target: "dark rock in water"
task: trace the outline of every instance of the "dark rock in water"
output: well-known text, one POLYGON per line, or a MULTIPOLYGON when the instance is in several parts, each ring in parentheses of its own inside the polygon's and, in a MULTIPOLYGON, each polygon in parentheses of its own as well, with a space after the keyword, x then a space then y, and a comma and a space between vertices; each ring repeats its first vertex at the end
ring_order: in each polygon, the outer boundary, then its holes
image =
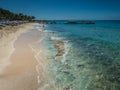
POLYGON ((53 21, 49 22, 47 23, 49 24, 57 24, 57 22, 53 21))
POLYGON ((66 74, 70 74, 70 72, 66 71, 61 71, 66 74))
POLYGON ((48 25, 49 24, 59 24, 55 21, 46 21, 48 25))
POLYGON ((95 24, 95 22, 91 21, 84 21, 80 22, 80 24, 95 24))
POLYGON ((54 48, 55 47, 58 51, 59 52, 55 55, 58 56, 63 56, 64 52, 65 52, 64 43, 65 42, 59 41, 55 44, 54 48))
POLYGON ((65 66, 67 69, 71 69, 71 66, 69 64, 65 64, 65 66))
POLYGON ((119 55, 120 53, 120 52, 114 52, 115 55, 119 55))
POLYGON ((69 21, 64 24, 79 24, 79 22, 75 21, 69 21))
POLYGON ((82 22, 76 21, 69 21, 64 24, 95 24, 95 22, 91 21, 80 21, 82 22))
POLYGON ((78 68, 84 67, 84 65, 79 65, 81 64, 77 65, 78 68))

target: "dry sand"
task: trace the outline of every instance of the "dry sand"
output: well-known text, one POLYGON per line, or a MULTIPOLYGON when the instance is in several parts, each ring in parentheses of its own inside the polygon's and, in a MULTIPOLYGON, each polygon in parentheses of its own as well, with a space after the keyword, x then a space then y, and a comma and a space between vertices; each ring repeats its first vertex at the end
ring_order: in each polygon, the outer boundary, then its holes
POLYGON ((32 37, 36 37, 33 39, 29 38, 28 39, 26 35, 22 34, 26 32, 27 32, 34 27, 33 24, 24 24, 26 25, 21 25, 13 27, 7 27, 3 29, 5 30, 0 30, 0 64, 0 90, 37 90, 39 86, 38 83, 37 79, 37 75, 38 73, 36 71, 37 60, 35 59, 33 50, 29 47, 29 44, 34 43, 35 40, 37 40, 37 36, 35 33, 35 36, 33 35, 30 36, 32 37))

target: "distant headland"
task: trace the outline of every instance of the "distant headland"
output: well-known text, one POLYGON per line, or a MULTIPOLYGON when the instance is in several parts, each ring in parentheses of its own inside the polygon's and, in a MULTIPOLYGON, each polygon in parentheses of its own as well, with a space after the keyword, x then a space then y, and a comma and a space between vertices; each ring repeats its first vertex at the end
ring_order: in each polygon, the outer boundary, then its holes
POLYGON ((32 16, 21 13, 14 13, 8 10, 1 8, 0 9, 0 28, 5 27, 3 26, 9 25, 13 26, 21 24, 30 22, 34 22, 42 24, 95 24, 95 22, 91 21, 74 21, 66 20, 66 21, 61 23, 56 21, 57 20, 37 20, 35 16, 32 16))

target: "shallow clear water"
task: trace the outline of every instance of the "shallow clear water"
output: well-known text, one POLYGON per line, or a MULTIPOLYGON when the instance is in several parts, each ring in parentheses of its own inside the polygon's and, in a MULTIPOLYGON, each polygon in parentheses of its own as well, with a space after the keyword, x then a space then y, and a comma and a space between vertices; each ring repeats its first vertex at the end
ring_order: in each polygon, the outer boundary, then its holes
POLYGON ((45 46, 49 51, 50 55, 51 56, 48 56, 53 58, 51 63, 49 65, 49 75, 52 79, 54 82, 57 89, 55 90, 120 90, 120 21, 94 21, 97 23, 92 25, 74 24, 59 24, 47 25, 46 28, 48 30, 47 35, 45 41, 45 46), (53 59, 57 56, 54 55, 57 53, 57 49, 55 49, 54 45, 57 41, 63 41, 65 45, 65 51, 64 55, 60 58, 53 59))

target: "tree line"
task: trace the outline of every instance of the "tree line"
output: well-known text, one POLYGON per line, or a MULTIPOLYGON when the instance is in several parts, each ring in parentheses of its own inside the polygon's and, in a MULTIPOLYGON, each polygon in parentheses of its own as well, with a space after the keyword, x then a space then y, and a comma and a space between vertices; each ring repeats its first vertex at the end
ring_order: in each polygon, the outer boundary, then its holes
POLYGON ((30 21, 35 19, 35 16, 32 16, 26 15, 22 13, 16 14, 18 13, 14 13, 8 10, 6 10, 2 8, 0 8, 0 20, 10 20, 11 21, 16 20, 20 20, 24 21, 25 20, 30 21))

